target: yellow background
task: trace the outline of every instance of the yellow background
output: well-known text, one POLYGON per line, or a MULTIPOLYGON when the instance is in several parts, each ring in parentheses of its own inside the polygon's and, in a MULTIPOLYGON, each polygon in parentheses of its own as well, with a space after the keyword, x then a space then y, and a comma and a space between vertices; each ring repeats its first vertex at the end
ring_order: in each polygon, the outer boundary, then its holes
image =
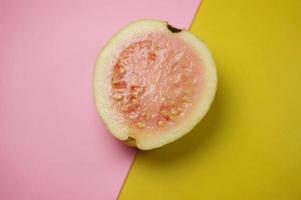
POLYGON ((210 200, 214 199, 249 200, 301 200, 301 1, 259 0, 204 0, 201 5, 190 30, 204 40, 212 52, 216 62, 219 80, 216 98, 208 114, 198 126, 188 135, 176 142, 156 150, 145 152, 139 151, 119 197, 121 199, 199 199, 210 200))

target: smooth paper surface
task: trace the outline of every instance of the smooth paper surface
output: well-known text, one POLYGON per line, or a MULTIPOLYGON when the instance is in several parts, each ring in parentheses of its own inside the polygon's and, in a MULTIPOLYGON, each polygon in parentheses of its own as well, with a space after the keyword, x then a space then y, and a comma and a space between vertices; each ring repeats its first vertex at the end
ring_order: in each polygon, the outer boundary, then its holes
POLYGON ((29 0, 25 1, 9 0, 1 0, 0 5, 0 199, 7 200, 83 200, 107 200, 116 198, 133 159, 135 152, 108 134, 101 122, 93 104, 92 89, 92 82, 93 66, 101 46, 117 31, 123 26, 132 21, 142 18, 153 18, 167 20, 176 26, 188 28, 199 4, 199 0, 179 0, 175 1, 143 0, 84 0, 80 1, 63 0, 47 1, 29 0))
POLYGON ((190 30, 203 39, 210 49, 215 59, 218 73, 218 88, 215 100, 208 114, 196 128, 183 138, 160 149, 148 152, 139 152, 120 196, 121 200, 133 199, 156 200, 166 199, 235 200, 301 200, 301 194, 301 64, 301 1, 254 0, 250 1, 226 0, 204 0, 201 5, 197 15, 190 30))

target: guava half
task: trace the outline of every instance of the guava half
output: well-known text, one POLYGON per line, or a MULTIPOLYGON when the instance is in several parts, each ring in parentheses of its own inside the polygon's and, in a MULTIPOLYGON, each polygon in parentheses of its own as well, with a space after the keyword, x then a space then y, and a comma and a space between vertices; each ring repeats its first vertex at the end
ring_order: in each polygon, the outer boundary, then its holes
POLYGON ((145 150, 156 148, 176 140, 187 133, 204 117, 212 102, 216 91, 217 79, 215 64, 209 51, 205 44, 190 32, 176 28, 163 21, 151 20, 139 20, 128 25, 112 37, 100 52, 95 65, 93 82, 95 103, 99 114, 108 129, 114 136, 130 145, 145 150))

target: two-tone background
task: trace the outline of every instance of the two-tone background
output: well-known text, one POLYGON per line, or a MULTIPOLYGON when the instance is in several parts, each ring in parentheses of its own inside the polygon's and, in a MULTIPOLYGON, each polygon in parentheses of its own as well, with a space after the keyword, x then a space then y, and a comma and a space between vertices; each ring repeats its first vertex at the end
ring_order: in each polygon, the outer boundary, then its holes
POLYGON ((47 1, 27 0, 0 0, 0 200, 27 200, 136 199, 197 199, 216 200, 220 199, 297 200, 301 199, 301 39, 301 2, 296 0, 280 1, 202 0, 181 0, 171 1, 127 0, 123 1, 95 0, 80 1, 76 0, 47 1), (92 92, 92 77, 95 58, 100 48, 111 35, 127 23, 139 18, 154 18, 167 20, 176 26, 187 28, 205 41, 212 52, 216 62, 219 80, 216 98, 208 114, 192 132, 180 140, 157 150, 143 152, 130 149, 111 137, 103 127, 93 105, 92 92))

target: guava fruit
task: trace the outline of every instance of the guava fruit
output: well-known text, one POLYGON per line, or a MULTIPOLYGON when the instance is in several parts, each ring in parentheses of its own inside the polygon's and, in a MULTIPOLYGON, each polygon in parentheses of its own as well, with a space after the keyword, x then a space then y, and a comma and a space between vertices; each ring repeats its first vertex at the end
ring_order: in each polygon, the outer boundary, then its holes
POLYGON ((176 28, 163 21, 151 20, 140 20, 130 24, 121 30, 110 39, 100 52, 95 65, 93 85, 94 89, 94 98, 97 110, 105 125, 114 136, 132 146, 145 150, 156 148, 176 140, 187 133, 201 120, 208 110, 215 95, 217 80, 215 65, 211 55, 204 43, 190 32, 176 28))

